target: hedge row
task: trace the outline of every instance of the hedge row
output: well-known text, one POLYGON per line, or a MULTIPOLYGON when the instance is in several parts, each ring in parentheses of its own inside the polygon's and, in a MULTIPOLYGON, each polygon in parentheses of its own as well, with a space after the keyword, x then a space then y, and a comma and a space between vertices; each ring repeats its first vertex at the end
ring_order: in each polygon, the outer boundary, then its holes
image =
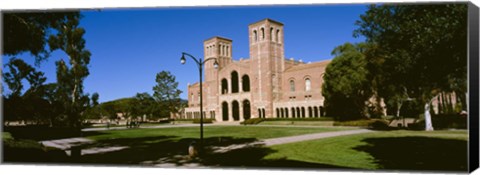
MULTIPOLYGON (((206 118, 204 118, 203 121, 203 123, 213 123, 214 119, 206 118)), ((200 118, 196 118, 198 119, 193 119, 193 123, 196 123, 194 124, 200 123, 200 118)))

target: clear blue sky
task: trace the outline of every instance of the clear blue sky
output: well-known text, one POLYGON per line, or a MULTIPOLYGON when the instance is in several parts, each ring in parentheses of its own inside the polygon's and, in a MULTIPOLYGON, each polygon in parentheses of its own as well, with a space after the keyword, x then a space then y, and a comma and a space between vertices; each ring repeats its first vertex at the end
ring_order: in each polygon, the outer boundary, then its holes
MULTIPOLYGON (((89 66, 90 74, 84 82, 85 92, 90 93, 99 92, 101 102, 132 96, 139 92, 153 93, 152 88, 155 84, 155 74, 165 69, 175 75, 179 84, 179 88, 184 92, 180 97, 185 99, 187 83, 193 83, 198 81, 198 70, 192 60, 187 60, 187 64, 181 65, 179 60, 182 52, 187 52, 197 57, 203 57, 203 40, 218 35, 233 39, 233 59, 248 58, 248 24, 252 23, 265 18, 270 18, 284 23, 285 47, 285 58, 301 59, 305 61, 318 61, 333 58, 330 54, 333 48, 346 42, 360 42, 365 38, 353 38, 352 33, 355 28, 354 22, 368 9, 364 3, 360 5, 270 6, 209 7, 128 9, 103 9, 99 11, 82 11, 83 16, 80 25, 86 29, 85 39, 87 43, 86 48, 92 52, 91 61, 89 66)), ((47 82, 56 82, 54 61, 67 56, 59 51, 55 51, 47 61, 42 63, 39 69, 47 75, 47 82)), ((28 63, 33 63, 33 58, 26 54, 17 56, 25 59, 28 63)), ((7 62, 9 57, 3 57, 3 65, 7 62)))

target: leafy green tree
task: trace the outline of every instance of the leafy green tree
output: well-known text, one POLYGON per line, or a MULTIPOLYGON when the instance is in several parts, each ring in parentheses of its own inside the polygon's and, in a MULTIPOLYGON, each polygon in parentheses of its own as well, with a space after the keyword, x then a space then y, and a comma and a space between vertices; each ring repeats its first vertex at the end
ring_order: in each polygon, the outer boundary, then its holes
POLYGON ((326 110, 329 116, 340 117, 336 119, 345 120, 357 119, 367 116, 367 101, 372 95, 372 90, 369 84, 370 82, 367 78, 369 73, 366 67, 366 62, 364 54, 362 53, 366 45, 364 44, 357 44, 345 43, 345 44, 337 47, 331 52, 335 57, 327 67, 324 77, 324 81, 322 93, 326 101, 326 110))
POLYGON ((2 13, 3 17, 3 38, 4 36, 3 45, 3 54, 9 56, 15 55, 24 52, 30 52, 36 59, 36 64, 39 64, 43 60, 48 58, 50 51, 44 47, 48 41, 48 37, 53 30, 57 29, 71 17, 80 15, 78 11, 72 11, 70 12, 26 12, 22 13, 14 12, 6 12, 2 13))
POLYGON ((407 5, 372 5, 365 14, 361 15, 361 20, 357 21, 358 28, 353 34, 366 36, 368 42, 376 47, 367 56, 369 70, 374 76, 373 80, 380 97, 386 98, 387 104, 401 106, 401 102, 407 99, 413 99, 423 105, 426 121, 426 130, 432 130, 430 115, 430 102, 443 92, 455 92, 461 99, 462 108, 466 110, 467 58, 467 5, 463 3, 451 3, 449 4, 407 5))
POLYGON ((170 113, 174 113, 178 112, 181 102, 180 97, 179 97, 182 92, 182 91, 178 89, 178 82, 176 82, 175 77, 174 75, 167 71, 162 71, 156 74, 156 83, 157 83, 153 88, 154 93, 153 96, 158 103, 158 107, 160 107, 156 109, 168 109, 164 112, 160 111, 157 111, 162 113, 162 116, 166 116, 170 117, 170 113))
POLYGON ((149 94, 145 92, 143 93, 137 93, 135 97, 135 99, 132 103, 134 107, 133 107, 132 111, 132 115, 135 117, 142 117, 142 121, 143 120, 143 116, 150 117, 154 116, 152 110, 155 103, 156 103, 153 97, 149 94))
POLYGON ((68 125, 72 127, 80 127, 81 121, 81 113, 87 108, 89 100, 88 95, 83 93, 83 83, 85 79, 89 74, 88 67, 91 53, 85 49, 85 41, 83 37, 85 31, 83 28, 79 27, 80 15, 66 17, 68 20, 64 23, 58 24, 61 26, 58 33, 50 36, 48 41, 51 50, 59 49, 65 52, 68 56, 68 63, 62 59, 56 62, 57 70, 57 89, 60 100, 65 103, 64 110, 65 108, 64 114, 68 119, 68 125))
POLYGON ((5 65, 9 70, 9 72, 4 72, 3 77, 6 84, 12 92, 9 94, 4 94, 5 106, 7 108, 5 111, 5 120, 41 120, 43 116, 48 115, 46 111, 48 108, 48 104, 42 97, 43 88, 43 84, 46 80, 43 73, 35 70, 35 68, 29 65, 22 60, 17 58, 13 58, 5 65), (22 94, 23 87, 22 80, 27 80, 30 84, 29 88, 26 92, 22 94))

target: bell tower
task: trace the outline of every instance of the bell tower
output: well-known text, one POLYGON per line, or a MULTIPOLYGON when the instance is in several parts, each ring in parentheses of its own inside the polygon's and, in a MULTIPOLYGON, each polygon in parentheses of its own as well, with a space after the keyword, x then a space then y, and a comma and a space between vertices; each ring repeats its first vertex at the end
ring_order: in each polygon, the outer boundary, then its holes
POLYGON ((204 67, 205 73, 205 79, 206 91, 204 91, 206 99, 206 111, 216 111, 216 115, 220 116, 220 110, 217 104, 219 104, 219 87, 218 72, 227 65, 232 62, 232 40, 226 38, 215 36, 204 41, 204 60, 211 58, 216 58, 218 65, 216 69, 214 65, 215 61, 211 60, 205 63, 204 67))
POLYGON ((250 73, 252 81, 252 101, 257 109, 265 109, 265 117, 273 117, 273 102, 277 101, 281 99, 281 84, 283 76, 284 64, 284 45, 283 24, 281 23, 267 18, 249 25, 249 36, 250 60, 251 71, 250 73))

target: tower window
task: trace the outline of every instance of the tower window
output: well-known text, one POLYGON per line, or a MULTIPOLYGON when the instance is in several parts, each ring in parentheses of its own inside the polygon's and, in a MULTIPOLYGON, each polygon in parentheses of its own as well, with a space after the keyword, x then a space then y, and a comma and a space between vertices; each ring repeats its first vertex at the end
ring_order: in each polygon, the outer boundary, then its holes
POLYGON ((261 28, 262 40, 266 39, 265 38, 265 33, 264 28, 261 28))
POLYGON ((275 39, 276 37, 276 42, 279 42, 279 37, 280 31, 281 30, 277 29, 276 35, 275 39))
POLYGON ((258 41, 257 31, 255 30, 253 31, 254 37, 254 41, 258 41))
POLYGON ((273 26, 270 31, 270 40, 273 41, 274 41, 274 36, 273 29, 274 31, 273 26))

